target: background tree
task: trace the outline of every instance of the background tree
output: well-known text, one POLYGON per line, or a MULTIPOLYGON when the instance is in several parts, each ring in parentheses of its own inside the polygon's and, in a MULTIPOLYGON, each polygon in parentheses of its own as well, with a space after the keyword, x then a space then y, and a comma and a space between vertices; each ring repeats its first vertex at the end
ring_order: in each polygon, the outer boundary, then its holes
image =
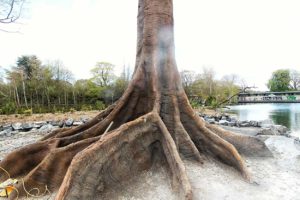
POLYGON ((184 70, 180 72, 180 75, 183 86, 186 93, 189 97, 195 95, 193 91, 192 92, 193 87, 192 86, 193 84, 196 80, 196 73, 194 71, 184 70))
POLYGON ((290 74, 289 70, 285 69, 280 69, 272 73, 272 76, 268 82, 267 87, 268 85, 269 90, 273 92, 287 91, 291 88, 289 88, 291 80, 290 75, 290 74))
POLYGON ((300 72, 295 70, 290 70, 290 80, 291 78, 290 88, 293 90, 300 90, 300 72))
POLYGON ((106 62, 97 62, 96 66, 91 70, 92 76, 93 76, 92 80, 98 85, 102 87, 108 86, 112 82, 114 78, 113 71, 115 66, 113 64, 106 62))

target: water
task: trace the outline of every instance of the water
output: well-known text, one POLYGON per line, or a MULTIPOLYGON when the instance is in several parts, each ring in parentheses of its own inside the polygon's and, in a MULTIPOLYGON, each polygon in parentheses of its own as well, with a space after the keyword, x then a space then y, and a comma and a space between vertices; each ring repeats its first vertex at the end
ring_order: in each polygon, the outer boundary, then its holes
POLYGON ((283 125, 289 128, 289 129, 292 133, 294 135, 300 136, 300 103, 276 103, 270 104, 272 103, 268 104, 248 104, 242 105, 230 106, 230 112, 237 114, 239 120, 256 120, 256 121, 268 119, 274 120, 272 121, 276 124, 278 124, 283 125))

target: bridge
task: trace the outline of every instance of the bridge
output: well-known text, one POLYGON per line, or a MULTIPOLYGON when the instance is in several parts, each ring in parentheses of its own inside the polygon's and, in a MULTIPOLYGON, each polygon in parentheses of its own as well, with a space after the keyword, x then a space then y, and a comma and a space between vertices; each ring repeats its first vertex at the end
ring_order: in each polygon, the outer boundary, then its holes
POLYGON ((240 93, 238 96, 238 103, 300 103, 300 91, 287 91, 285 92, 250 92, 240 93))

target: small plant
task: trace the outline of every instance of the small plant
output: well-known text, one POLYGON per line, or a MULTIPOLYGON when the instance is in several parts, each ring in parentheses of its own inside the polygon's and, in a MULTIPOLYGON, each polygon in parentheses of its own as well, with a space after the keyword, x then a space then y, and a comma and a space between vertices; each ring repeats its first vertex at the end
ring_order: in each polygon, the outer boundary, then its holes
POLYGON ((24 110, 23 112, 25 116, 31 116, 32 114, 32 109, 26 109, 28 110, 24 110))

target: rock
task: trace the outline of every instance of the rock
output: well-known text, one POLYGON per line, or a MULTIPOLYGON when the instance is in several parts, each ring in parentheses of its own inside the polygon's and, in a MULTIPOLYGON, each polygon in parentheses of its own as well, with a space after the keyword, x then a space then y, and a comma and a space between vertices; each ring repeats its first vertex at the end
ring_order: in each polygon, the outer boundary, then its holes
POLYGON ((48 133, 55 129, 55 127, 50 124, 46 124, 42 126, 39 130, 39 132, 48 133))
POLYGON ((249 123, 250 123, 250 126, 257 127, 258 126, 258 122, 256 121, 251 120, 249 123))
POLYGON ((81 121, 75 121, 73 124, 73 126, 78 126, 83 124, 83 122, 81 121))
POLYGON ((220 120, 219 123, 221 125, 226 125, 227 126, 228 125, 228 121, 226 120, 220 120))
POLYGON ((214 118, 208 118, 206 121, 210 124, 215 124, 216 122, 214 118))
POLYGON ((228 121, 228 126, 236 126, 236 122, 234 122, 230 121, 229 123, 228 121))
POLYGON ((52 125, 53 126, 59 126, 61 122, 62 121, 47 121, 47 123, 52 125))
POLYGON ((240 123, 239 126, 242 127, 250 127, 250 123, 248 122, 243 122, 245 123, 240 123))
POLYGON ((33 125, 34 128, 38 128, 42 127, 42 126, 47 124, 47 122, 45 121, 36 121, 38 122, 34 122, 33 125))
POLYGON ((226 116, 222 116, 221 119, 222 120, 228 121, 226 120, 228 120, 226 116))
POLYGON ((275 124, 274 123, 272 120, 268 119, 265 120, 259 121, 258 123, 258 127, 266 127, 264 128, 269 127, 275 124))
POLYGON ((238 121, 236 117, 231 117, 230 120, 232 122, 237 122, 238 121))
POLYGON ((82 116, 81 118, 80 116, 80 120, 84 123, 85 123, 90 120, 90 118, 86 116, 82 116))
POLYGON ((58 124, 59 128, 60 128, 64 127, 65 123, 64 119, 63 121, 62 119, 61 122, 60 120, 58 124))
POLYGON ((65 125, 69 127, 73 125, 74 121, 72 118, 70 118, 65 121, 65 125))
POLYGON ((13 130, 21 130, 22 128, 22 123, 18 122, 17 123, 13 123, 12 126, 13 130))
POLYGON ((33 127, 33 123, 24 123, 22 126, 22 130, 25 131, 30 131, 33 127))
POLYGON ((275 131, 270 128, 262 128, 262 130, 261 128, 257 134, 258 135, 277 135, 275 131))
POLYGON ((288 128, 282 125, 274 125, 274 128, 282 135, 286 134, 288 132, 288 128))
POLYGON ((2 129, 5 130, 12 128, 12 125, 10 124, 6 124, 2 126, 2 129))
POLYGON ((287 127, 286 127, 282 125, 275 125, 267 124, 266 128, 265 126, 265 124, 259 132, 258 134, 263 135, 285 135, 285 136, 289 135, 289 133, 287 127))
POLYGON ((12 134, 13 128, 11 127, 8 129, 6 129, 0 132, 0 136, 5 136, 10 137, 12 134))

